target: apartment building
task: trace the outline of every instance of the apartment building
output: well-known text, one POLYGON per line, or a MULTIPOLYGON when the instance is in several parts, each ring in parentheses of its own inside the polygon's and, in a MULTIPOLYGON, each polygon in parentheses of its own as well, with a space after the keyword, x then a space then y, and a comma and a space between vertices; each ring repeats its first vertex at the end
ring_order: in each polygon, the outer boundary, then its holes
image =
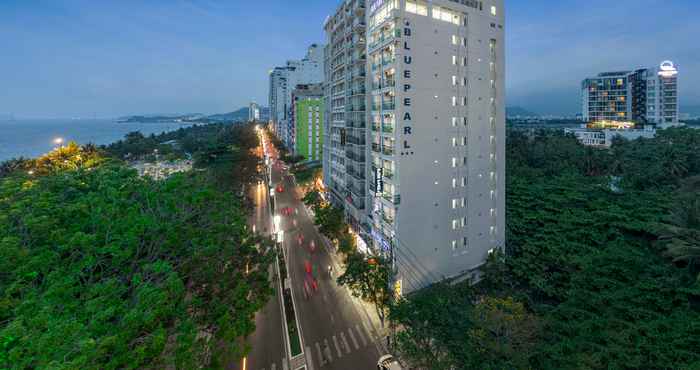
POLYGON ((344 0, 332 16, 327 19, 324 26, 327 44, 325 51, 325 118, 323 165, 325 183, 333 203, 345 209, 348 221, 354 230, 369 239, 369 224, 368 220, 369 200, 367 188, 368 165, 367 94, 367 82, 366 5, 365 0, 344 0))
POLYGON ((314 84, 322 83, 324 79, 324 72, 323 45, 316 44, 312 44, 307 50, 305 57, 300 60, 287 60, 285 67, 275 67, 270 73, 270 88, 269 95, 271 114, 271 120, 277 136, 290 150, 293 146, 292 135, 294 127, 291 119, 292 109, 292 92, 297 85, 314 84))
POLYGON ((505 239, 505 192, 504 9, 503 0, 374 0, 365 2, 346 0, 325 23, 328 45, 326 49, 326 140, 324 150, 324 180, 335 203, 343 205, 353 225, 367 245, 391 258, 396 272, 395 290, 402 295, 446 278, 478 277, 478 271, 492 251, 503 247, 505 239), (364 46, 364 53, 353 48, 364 46))
POLYGON ((323 101, 323 84, 311 84, 309 85, 298 85, 292 94, 293 108, 292 121, 294 122, 293 141, 294 155, 301 156, 307 161, 320 161, 322 156, 324 106, 323 101))
POLYGON ((647 125, 662 127, 674 126, 679 124, 678 85, 678 70, 672 61, 664 61, 657 67, 647 68, 631 71, 609 72, 602 73, 582 81, 582 109, 584 121, 593 123, 604 122, 633 122, 640 128, 647 125))
POLYGON ((251 122, 255 122, 260 120, 261 116, 261 112, 260 108, 258 104, 254 102, 251 102, 249 106, 249 114, 248 121, 251 122))
POLYGON ((269 96, 270 118, 274 131, 278 134, 281 130, 281 122, 285 115, 286 106, 285 105, 285 98, 287 89, 288 71, 286 67, 275 67, 269 74, 269 96))

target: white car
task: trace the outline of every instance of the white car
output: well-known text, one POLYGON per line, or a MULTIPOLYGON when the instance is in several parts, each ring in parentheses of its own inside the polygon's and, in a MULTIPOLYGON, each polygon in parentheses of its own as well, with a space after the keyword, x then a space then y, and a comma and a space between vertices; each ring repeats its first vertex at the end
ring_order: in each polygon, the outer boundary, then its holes
POLYGON ((397 360, 391 355, 385 355, 380 358, 378 362, 377 369, 380 370, 402 370, 402 368, 397 360))

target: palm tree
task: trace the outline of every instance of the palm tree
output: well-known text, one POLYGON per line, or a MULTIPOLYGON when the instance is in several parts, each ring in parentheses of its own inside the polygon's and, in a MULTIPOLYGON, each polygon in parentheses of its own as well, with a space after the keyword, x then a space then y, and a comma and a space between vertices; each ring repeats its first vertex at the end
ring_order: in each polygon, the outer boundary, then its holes
POLYGON ((673 259, 676 264, 688 266, 691 272, 696 276, 700 270, 700 177, 695 177, 685 180, 685 185, 680 191, 684 194, 676 204, 674 211, 668 216, 666 227, 666 233, 661 237, 660 241, 665 244, 666 250, 666 255, 673 259))

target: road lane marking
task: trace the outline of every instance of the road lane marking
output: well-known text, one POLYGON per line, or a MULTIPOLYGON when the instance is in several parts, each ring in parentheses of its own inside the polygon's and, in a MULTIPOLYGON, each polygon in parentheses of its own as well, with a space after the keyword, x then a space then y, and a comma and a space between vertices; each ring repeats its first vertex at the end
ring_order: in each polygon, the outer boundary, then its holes
MULTIPOLYGON (((321 368, 325 363, 324 358, 322 353, 321 350, 320 346, 318 342, 316 342, 315 345, 317 352, 321 368)), ((309 354, 312 358, 312 352, 309 351, 309 354)))
POLYGON ((276 370, 276 365, 274 362, 271 366, 271 370, 276 370))
MULTIPOLYGON (((281 362, 283 367, 283 370, 289 370, 288 365, 285 358, 282 358, 281 362)), ((310 349, 307 346, 307 353, 311 353, 310 349)), ((310 365, 310 370, 314 370, 312 365, 311 367, 310 365)))
POLYGON ((342 353, 340 347, 338 343, 337 337, 334 334, 332 338, 338 355, 338 358, 342 358, 342 353))
POLYGON ((360 349, 359 348, 359 345, 354 335, 352 328, 351 327, 348 331, 350 337, 354 345, 356 350, 360 349))
POLYGON ((350 354, 351 349, 347 340, 344 332, 342 332, 340 333, 341 339, 342 341, 346 351, 346 354, 350 354))
POLYGON ((366 346, 367 346, 367 341, 362 330, 359 325, 356 325, 355 327, 359 335, 361 340, 363 343, 363 347, 366 346))
POLYGON ((326 339, 324 339, 324 353, 327 357, 327 362, 329 363, 333 361, 332 351, 331 351, 329 346, 328 344, 328 340, 326 339))

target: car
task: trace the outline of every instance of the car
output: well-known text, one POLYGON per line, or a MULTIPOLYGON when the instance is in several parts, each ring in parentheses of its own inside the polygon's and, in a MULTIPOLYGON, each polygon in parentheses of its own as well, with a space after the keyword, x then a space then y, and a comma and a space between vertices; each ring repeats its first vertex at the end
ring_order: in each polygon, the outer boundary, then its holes
POLYGON ((398 361, 391 355, 385 355, 380 358, 377 365, 377 369, 380 370, 402 370, 402 368, 398 361))

